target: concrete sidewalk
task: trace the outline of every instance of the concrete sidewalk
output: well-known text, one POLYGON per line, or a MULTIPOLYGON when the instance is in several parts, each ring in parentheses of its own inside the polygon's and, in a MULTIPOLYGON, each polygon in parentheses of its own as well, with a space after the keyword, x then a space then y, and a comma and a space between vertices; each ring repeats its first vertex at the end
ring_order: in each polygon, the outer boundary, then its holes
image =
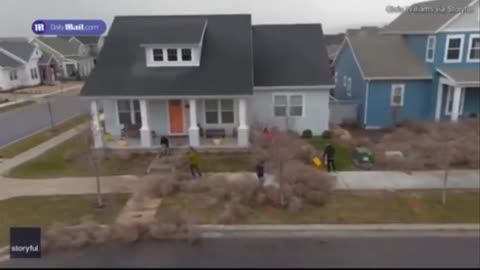
POLYGON ((87 128, 89 124, 82 124, 53 138, 34 147, 10 159, 5 159, 0 162, 0 175, 6 174, 9 170, 23 163, 35 158, 56 146, 64 142, 78 134, 87 128))
MULTIPOLYGON (((337 173, 337 189, 340 190, 423 190, 442 189, 444 184, 444 171, 417 171, 410 174, 399 171, 354 171, 350 172, 341 172, 337 173)), ((480 170, 450 170, 447 185, 447 189, 480 189, 480 170)))

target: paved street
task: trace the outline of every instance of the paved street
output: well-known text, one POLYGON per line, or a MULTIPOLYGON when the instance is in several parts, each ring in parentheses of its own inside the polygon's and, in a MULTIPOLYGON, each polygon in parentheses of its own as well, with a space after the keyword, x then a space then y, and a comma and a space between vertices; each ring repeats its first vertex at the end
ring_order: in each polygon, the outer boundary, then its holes
POLYGON ((393 236, 377 237, 373 236, 365 237, 285 238, 245 238, 241 239, 221 238, 204 240, 195 246, 180 242, 160 243, 149 242, 135 245, 107 246, 47 255, 40 259, 20 260, 16 259, 0 263, 0 267, 90 267, 198 267, 273 267, 277 268, 296 267, 427 267, 435 268, 464 267, 476 268, 480 267, 480 241, 478 236, 458 236, 431 236, 397 237, 393 236))
MULTIPOLYGON (((26 106, 0 113, 0 125, 2 128, 0 134, 0 147, 4 146, 10 143, 29 135, 47 128, 50 126, 50 120, 47 103, 36 103, 31 105, 26 106)), ((87 102, 74 95, 67 94, 63 95, 48 97, 51 101, 51 106, 53 118, 53 122, 57 124, 82 113, 88 113, 88 109, 87 102)))

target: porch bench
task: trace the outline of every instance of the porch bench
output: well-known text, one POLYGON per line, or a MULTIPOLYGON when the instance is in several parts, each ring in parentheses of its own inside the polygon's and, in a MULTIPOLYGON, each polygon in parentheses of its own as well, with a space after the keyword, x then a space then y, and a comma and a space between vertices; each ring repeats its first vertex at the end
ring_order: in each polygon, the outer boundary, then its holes
POLYGON ((205 134, 206 138, 216 138, 220 137, 224 138, 226 137, 226 133, 225 129, 217 128, 210 128, 205 130, 205 134))

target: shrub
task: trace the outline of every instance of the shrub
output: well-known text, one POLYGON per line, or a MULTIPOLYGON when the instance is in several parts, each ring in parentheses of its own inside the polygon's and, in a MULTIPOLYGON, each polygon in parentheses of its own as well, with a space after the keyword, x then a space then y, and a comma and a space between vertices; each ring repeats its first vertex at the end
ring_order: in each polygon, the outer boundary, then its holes
POLYGON ((307 129, 303 131, 301 136, 303 137, 301 138, 305 138, 308 139, 313 137, 313 134, 311 130, 309 129, 307 129))
POLYGON ((331 139, 332 137, 332 132, 328 130, 326 130, 321 134, 321 138, 324 139, 331 139))
POLYGON ((237 202, 231 202, 227 203, 226 205, 223 212, 221 216, 220 215, 219 223, 224 224, 231 224, 238 223, 243 219, 249 214, 251 210, 243 205, 237 202))
POLYGON ((187 181, 184 181, 179 184, 180 191, 188 193, 198 193, 209 192, 210 190, 209 185, 202 180, 191 180, 187 181))
POLYGON ((141 192, 146 195, 150 197, 162 197, 170 195, 174 193, 179 190, 179 184, 171 177, 166 176, 162 175, 148 175, 143 177, 140 181, 141 181, 141 192))
POLYGON ((294 212, 296 212, 300 211, 303 207, 303 200, 298 197, 294 196, 289 200, 288 207, 288 211, 296 213, 294 212))
POLYGON ((317 191, 311 190, 313 191, 308 191, 305 196, 305 199, 308 203, 319 206, 322 206, 326 204, 328 199, 328 194, 325 192, 317 191))

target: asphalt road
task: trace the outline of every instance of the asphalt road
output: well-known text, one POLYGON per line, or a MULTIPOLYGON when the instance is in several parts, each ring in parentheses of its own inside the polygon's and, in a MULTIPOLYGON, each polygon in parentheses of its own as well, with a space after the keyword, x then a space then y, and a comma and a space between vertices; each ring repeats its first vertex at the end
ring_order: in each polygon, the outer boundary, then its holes
POLYGON ((245 238, 239 239, 221 238, 202 240, 199 244, 192 246, 183 242, 148 242, 132 245, 123 245, 96 247, 82 250, 59 253, 53 253, 40 259, 14 259, 0 263, 0 267, 72 267, 81 268, 130 267, 134 268, 147 267, 252 267, 272 267, 276 268, 299 267, 397 267, 405 268, 414 267, 445 268, 463 267, 476 268, 480 267, 480 240, 477 236, 464 237, 437 237, 433 236, 395 237, 371 237, 299 238, 245 238))
MULTIPOLYGON (((50 116, 47 103, 43 102, 40 102, 0 113, 0 147, 4 146, 17 140, 30 135, 36 132, 46 129, 50 127, 50 116)), ((55 125, 75 116, 86 113, 88 113, 88 105, 86 101, 81 99, 76 95, 59 95, 49 97, 53 117, 53 121, 55 125)))

